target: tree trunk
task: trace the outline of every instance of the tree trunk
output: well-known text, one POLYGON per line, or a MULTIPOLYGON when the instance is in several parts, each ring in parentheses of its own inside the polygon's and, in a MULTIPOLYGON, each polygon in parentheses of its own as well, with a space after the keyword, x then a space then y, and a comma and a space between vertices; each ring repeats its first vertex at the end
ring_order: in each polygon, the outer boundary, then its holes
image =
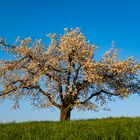
POLYGON ((60 109, 60 121, 69 120, 70 120, 71 110, 72 109, 68 109, 63 107, 60 109))

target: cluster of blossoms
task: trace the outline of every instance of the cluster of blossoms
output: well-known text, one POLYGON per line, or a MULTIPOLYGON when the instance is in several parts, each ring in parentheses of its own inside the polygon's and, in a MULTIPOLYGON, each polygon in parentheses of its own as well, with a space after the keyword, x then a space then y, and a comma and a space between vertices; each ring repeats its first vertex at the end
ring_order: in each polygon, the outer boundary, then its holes
POLYGON ((17 100, 24 96, 28 95, 33 100, 33 104, 35 99, 41 107, 46 107, 55 106, 61 109, 63 107, 70 109, 77 107, 82 109, 86 108, 95 110, 97 106, 94 101, 100 101, 101 105, 105 103, 106 97, 109 97, 110 100, 112 96, 126 97, 133 93, 140 91, 138 73, 140 69, 140 66, 138 62, 134 60, 134 57, 131 57, 126 60, 118 60, 118 54, 119 50, 115 49, 115 42, 112 43, 112 48, 104 54, 100 61, 95 61, 94 56, 95 49, 95 45, 91 45, 79 28, 74 29, 70 29, 64 28, 64 35, 61 35, 58 39, 56 33, 46 35, 52 40, 48 46, 43 44, 41 38, 34 43, 33 43, 30 37, 23 40, 18 37, 14 45, 9 45, 5 40, 1 38, 0 41, 1 48, 13 55, 16 59, 8 61, 0 60, 0 84, 4 86, 0 92, 0 97, 16 97, 16 103, 18 103, 17 100), (94 96, 95 100, 90 101, 94 96))

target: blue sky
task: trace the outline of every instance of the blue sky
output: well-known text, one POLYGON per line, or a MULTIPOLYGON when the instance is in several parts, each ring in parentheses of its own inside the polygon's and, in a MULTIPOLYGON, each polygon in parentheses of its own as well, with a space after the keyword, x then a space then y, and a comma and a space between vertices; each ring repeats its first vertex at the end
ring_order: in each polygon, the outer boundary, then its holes
MULTIPOLYGON (((0 0, 0 36, 6 38, 8 42, 13 43, 17 36, 21 36, 21 38, 31 36, 34 40, 38 38, 43 38, 43 42, 48 42, 45 36, 46 33, 51 33, 55 32, 59 34, 63 34, 63 28, 67 27, 70 28, 80 27, 82 31, 92 43, 97 45, 98 49, 96 52, 96 57, 98 60, 104 52, 110 48, 111 43, 112 39, 116 41, 117 47, 121 49, 120 56, 121 59, 125 59, 129 56, 135 56, 136 59, 140 60, 140 1, 138 0, 0 0)), ((19 110, 11 110, 12 102, 6 100, 4 104, 0 104, 0 122, 15 121, 40 120, 59 120, 59 110, 35 110, 26 102, 22 102, 21 109, 19 110)), ((140 99, 137 95, 133 95, 128 99, 123 101, 119 100, 108 104, 112 111, 110 112, 103 111, 101 110, 97 113, 89 111, 83 112, 79 112, 75 110, 72 113, 72 119, 100 118, 110 116, 140 116, 140 99)), ((0 59, 9 59, 6 54, 0 51, 0 59)))

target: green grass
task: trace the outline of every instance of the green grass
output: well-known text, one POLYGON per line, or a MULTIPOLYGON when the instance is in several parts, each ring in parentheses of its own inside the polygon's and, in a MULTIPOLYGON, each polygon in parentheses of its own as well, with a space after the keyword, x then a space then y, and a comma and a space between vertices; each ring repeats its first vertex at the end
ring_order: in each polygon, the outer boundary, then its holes
POLYGON ((106 119, 85 120, 72 121, 56 122, 45 122, 47 121, 41 122, 32 122, 14 123, 0 124, 0 140, 140 140, 140 118, 108 118, 106 119))

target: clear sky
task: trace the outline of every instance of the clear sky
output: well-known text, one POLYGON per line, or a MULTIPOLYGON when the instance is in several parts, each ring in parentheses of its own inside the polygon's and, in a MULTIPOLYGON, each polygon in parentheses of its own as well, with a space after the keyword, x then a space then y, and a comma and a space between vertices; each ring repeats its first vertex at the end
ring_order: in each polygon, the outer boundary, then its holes
MULTIPOLYGON (((95 56, 98 60, 104 52, 110 48, 111 41, 114 40, 116 41, 117 47, 121 49, 120 56, 121 59, 125 59, 129 56, 135 56, 136 59, 140 60, 140 0, 0 0, 0 36, 4 37, 10 42, 14 42, 17 36, 21 36, 21 38, 31 36, 34 40, 38 38, 43 38, 44 43, 46 40, 45 34, 55 32, 59 34, 63 34, 63 28, 67 27, 70 28, 80 27, 82 31, 92 43, 97 45, 98 49, 95 56)), ((0 122, 16 121, 39 120, 59 120, 59 111, 55 109, 49 110, 34 110, 33 107, 28 104, 28 102, 21 102, 21 110, 12 110, 11 108, 12 102, 6 101, 0 105, 0 122)), ((75 109, 72 113, 72 119, 76 119, 97 118, 113 116, 140 116, 140 97, 136 95, 132 95, 129 99, 125 100, 118 100, 114 102, 108 104, 112 111, 110 112, 103 111, 101 110, 97 113, 89 111, 83 112, 79 112, 75 109)), ((0 51, 0 59, 8 59, 7 55, 0 51)))

